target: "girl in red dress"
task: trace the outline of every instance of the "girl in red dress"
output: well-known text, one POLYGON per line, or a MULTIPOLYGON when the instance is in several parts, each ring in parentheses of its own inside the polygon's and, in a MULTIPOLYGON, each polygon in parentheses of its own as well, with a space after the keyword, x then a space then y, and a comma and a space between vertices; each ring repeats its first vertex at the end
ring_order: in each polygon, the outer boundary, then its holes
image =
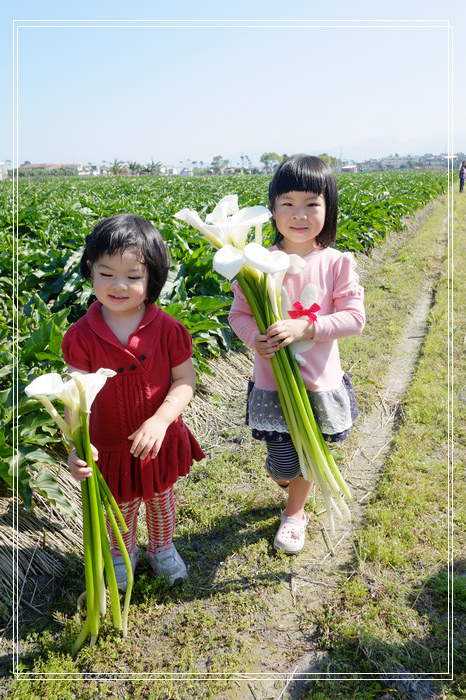
MULTIPOLYGON (((156 575, 164 575, 169 586, 180 583, 187 577, 186 566, 173 545, 175 510, 173 487, 179 477, 187 475, 193 460, 200 461, 205 455, 182 419, 181 414, 193 396, 196 380, 192 359, 191 337, 185 327, 155 304, 167 277, 169 266, 168 251, 159 233, 151 223, 130 213, 103 219, 88 236, 80 265, 81 276, 92 281, 96 300, 81 319, 65 333, 62 350, 70 371, 95 372, 101 367, 113 369, 117 374, 107 381, 93 403, 90 421, 90 433, 100 469, 118 503, 128 527, 124 538, 134 571, 138 557, 136 534, 137 516, 143 500, 145 505, 148 539, 147 558, 156 575)), ((125 565, 112 531, 108 528, 113 561, 119 589, 126 590, 127 580, 125 565)), ((79 482, 89 477, 92 469, 72 449, 67 460, 72 474, 79 482)))

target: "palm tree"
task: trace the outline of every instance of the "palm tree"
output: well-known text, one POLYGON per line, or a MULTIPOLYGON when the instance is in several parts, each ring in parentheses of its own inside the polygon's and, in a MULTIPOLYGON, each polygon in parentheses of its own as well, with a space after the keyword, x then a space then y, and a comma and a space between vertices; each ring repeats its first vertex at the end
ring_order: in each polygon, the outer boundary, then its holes
POLYGON ((127 165, 132 175, 139 175, 144 167, 142 165, 135 161, 129 161, 127 165))
POLYGON ((113 163, 106 161, 102 161, 110 166, 109 171, 112 175, 116 175, 116 176, 120 175, 125 172, 125 163, 115 158, 113 162, 113 163))

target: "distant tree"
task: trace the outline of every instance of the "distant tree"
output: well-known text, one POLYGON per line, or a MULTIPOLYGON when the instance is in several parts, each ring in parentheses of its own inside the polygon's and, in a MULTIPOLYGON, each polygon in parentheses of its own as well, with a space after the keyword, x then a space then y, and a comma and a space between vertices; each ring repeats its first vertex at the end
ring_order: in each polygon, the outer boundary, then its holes
POLYGON ((335 157, 331 156, 326 153, 324 153, 317 156, 325 162, 331 167, 334 168, 338 167, 338 159, 335 157))
POLYGON ((141 174, 143 167, 142 165, 135 161, 130 161, 127 163, 129 171, 133 175, 137 175, 141 174))
POLYGON ((142 166, 141 174, 155 175, 159 175, 161 171, 162 165, 161 161, 154 162, 153 158, 152 158, 150 163, 148 163, 144 166, 142 166))
POLYGON ((263 165, 265 170, 269 173, 276 169, 282 160, 282 156, 281 156, 274 152, 268 153, 263 153, 261 157, 260 156, 260 161, 263 165))
POLYGON ((223 156, 219 155, 213 158, 211 163, 211 167, 214 174, 221 174, 222 169, 227 168, 229 163, 228 159, 224 159, 223 156))
POLYGON ((125 171, 125 163, 115 158, 113 162, 103 161, 103 162, 108 164, 110 166, 109 168, 109 172, 113 175, 117 176, 123 174, 125 171))

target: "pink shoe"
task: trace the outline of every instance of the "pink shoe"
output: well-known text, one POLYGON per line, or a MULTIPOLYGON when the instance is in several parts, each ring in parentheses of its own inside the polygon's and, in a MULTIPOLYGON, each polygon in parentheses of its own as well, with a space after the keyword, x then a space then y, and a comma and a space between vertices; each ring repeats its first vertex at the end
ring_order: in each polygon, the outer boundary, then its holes
POLYGON ((281 523, 274 540, 274 547, 278 550, 282 550, 288 554, 292 554, 300 552, 304 545, 305 535, 308 519, 305 513, 302 520, 296 518, 285 516, 282 512, 281 517, 281 523))

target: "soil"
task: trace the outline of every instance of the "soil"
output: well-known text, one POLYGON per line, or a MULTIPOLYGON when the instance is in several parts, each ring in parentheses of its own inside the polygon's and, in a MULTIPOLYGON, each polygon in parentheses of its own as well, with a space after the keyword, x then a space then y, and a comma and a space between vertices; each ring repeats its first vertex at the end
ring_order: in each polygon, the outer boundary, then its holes
MULTIPOLYGON (((297 558, 288 589, 282 588, 272 608, 277 610, 277 618, 268 621, 263 640, 270 650, 265 659, 257 653, 257 673, 246 673, 236 691, 232 688, 227 698, 286 698, 294 700, 306 689, 309 677, 319 672, 325 654, 317 650, 288 661, 282 646, 299 648, 304 636, 293 610, 298 600, 315 609, 330 599, 342 575, 354 565, 353 535, 364 515, 365 500, 375 488, 394 435, 399 407, 411 379, 426 331, 429 314, 433 299, 433 279, 426 279, 415 306, 410 313, 396 351, 390 359, 378 402, 369 414, 360 418, 346 458, 345 478, 353 491, 352 524, 336 523, 336 532, 333 537, 325 526, 309 523, 309 538, 313 545, 297 558), (277 691, 277 679, 283 691, 277 691)), ((66 521, 45 501, 39 501, 32 515, 25 517, 8 496, 0 494, 0 537, 5 545, 0 563, 0 591, 5 600, 12 589, 12 560, 11 533, 16 531, 14 544, 19 545, 17 583, 22 616, 46 614, 51 570, 59 575, 64 571, 69 554, 80 555, 81 530, 79 520, 66 521), (35 580, 33 592, 25 581, 35 580)), ((245 385, 252 369, 252 354, 246 351, 215 360, 212 364, 216 377, 206 377, 202 387, 186 414, 187 421, 201 441, 206 452, 228 449, 228 439, 235 445, 234 430, 241 432, 241 444, 245 439, 243 429, 245 385)), ((371 258, 358 258, 358 267, 362 283, 377 276, 377 268, 396 256, 401 241, 407 236, 395 233, 371 258)), ((406 697, 431 697, 432 689, 426 682, 404 676, 399 682, 406 697)), ((80 499, 79 490, 65 468, 56 473, 68 498, 78 506, 80 499)), ((418 228, 432 207, 428 207, 408 224, 412 233, 418 228)), ((438 240, 438 256, 443 257, 447 233, 446 221, 438 240)), ((3 647, 11 637, 12 619, 3 628, 3 647)), ((313 632, 307 628, 306 637, 313 632)))

